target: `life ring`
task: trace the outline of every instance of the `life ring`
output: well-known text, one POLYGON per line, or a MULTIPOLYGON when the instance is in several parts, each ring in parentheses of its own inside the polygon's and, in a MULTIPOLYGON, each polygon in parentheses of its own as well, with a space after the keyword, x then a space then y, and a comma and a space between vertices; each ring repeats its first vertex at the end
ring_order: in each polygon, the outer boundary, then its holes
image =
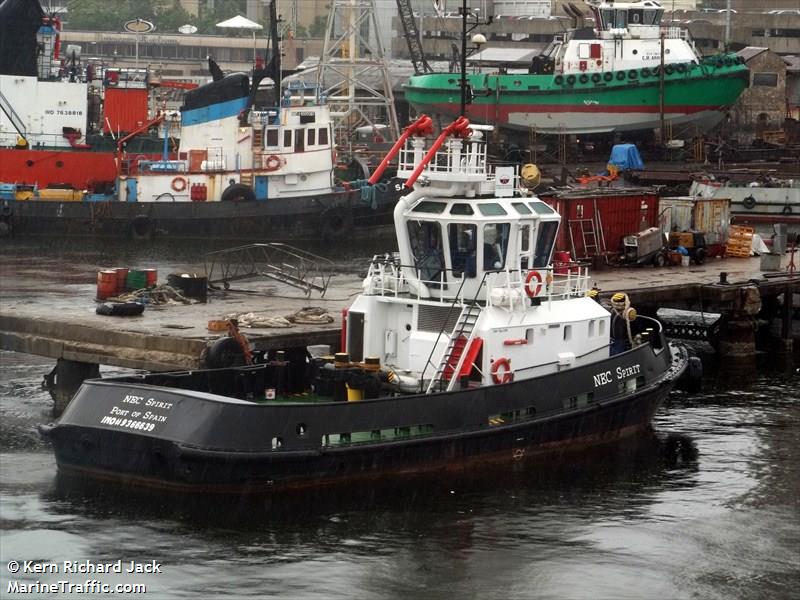
POLYGON ((566 79, 567 84, 570 85, 574 85, 576 79, 575 75, 568 75, 566 79))
POLYGON ((187 180, 182 177, 174 177, 171 183, 171 187, 173 191, 178 192, 182 192, 186 189, 187 185, 187 180))
POLYGON ((494 361, 491 368, 491 374, 493 382, 498 385, 512 382, 514 378, 509 359, 502 357, 494 361))
POLYGON ((603 75, 603 79, 607 82, 609 82, 613 80, 613 73, 609 72, 605 72, 603 75))
POLYGON ((268 156, 265 161, 265 170, 270 171, 275 171, 281 167, 282 162, 279 156, 273 154, 268 156))
POLYGON ((651 72, 650 68, 646 67, 642 68, 641 73, 642 78, 646 78, 650 77, 652 73, 651 72))
POLYGON ((667 75, 671 75, 674 71, 674 67, 671 65, 666 65, 664 68, 664 73, 667 75))
POLYGON ((638 71, 633 69, 632 69, 628 71, 628 77, 631 79, 636 79, 638 76, 638 71))
POLYGON ((742 203, 744 207, 745 208, 749 210, 754 208, 756 204, 756 200, 751 194, 743 199, 742 203))
POLYGON ((619 71, 618 73, 617 71, 616 78, 617 80, 622 81, 626 78, 626 75, 624 71, 619 71))
POLYGON ((592 82, 597 83, 601 81, 601 76, 599 73, 595 73, 591 75, 592 82))
POLYGON ((562 85, 564 81, 564 77, 561 75, 557 75, 556 77, 555 75, 554 81, 556 85, 562 85))
POLYGON ((587 74, 584 73, 579 76, 579 80, 581 84, 585 84, 588 83, 589 78, 587 74))
POLYGON ((524 287, 526 294, 531 298, 537 297, 540 293, 542 288, 542 277, 538 271, 529 271, 526 277, 524 287), (536 286, 532 289, 530 284, 535 278, 536 282, 536 286))

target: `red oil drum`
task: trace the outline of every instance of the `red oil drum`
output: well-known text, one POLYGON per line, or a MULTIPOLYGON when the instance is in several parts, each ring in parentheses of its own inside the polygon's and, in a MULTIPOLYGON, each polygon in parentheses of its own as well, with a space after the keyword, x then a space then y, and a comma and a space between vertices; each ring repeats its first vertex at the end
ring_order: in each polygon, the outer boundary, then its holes
POLYGON ((112 269, 117 273, 117 293, 121 293, 127 290, 126 282, 129 268, 125 267, 112 269))
POLYGON ((153 287, 157 285, 158 274, 157 269, 153 268, 149 268, 147 269, 143 269, 144 273, 145 273, 146 287, 153 287))
POLYGON ((117 294, 117 274, 116 270, 105 270, 97 272, 97 300, 104 300, 117 294))

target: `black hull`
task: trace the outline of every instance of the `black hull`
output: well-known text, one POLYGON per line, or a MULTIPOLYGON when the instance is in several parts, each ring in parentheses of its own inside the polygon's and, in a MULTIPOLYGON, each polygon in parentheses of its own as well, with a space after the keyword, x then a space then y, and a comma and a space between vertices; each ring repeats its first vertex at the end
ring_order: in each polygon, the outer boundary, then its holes
POLYGON ((184 395, 164 395, 157 387, 96 383, 85 384, 58 423, 47 431, 54 447, 60 471, 158 488, 192 491, 236 492, 305 487, 413 473, 460 470, 479 464, 536 459, 612 442, 645 429, 688 363, 685 349, 666 350, 659 355, 646 346, 591 366, 576 369, 567 377, 551 376, 471 390, 357 402, 310 405, 251 405, 245 402, 221 403, 184 395), (145 434, 99 423, 113 406, 130 409, 120 400, 130 394, 170 401, 170 425, 145 434), (393 424, 430 423, 431 433, 406 439, 327 446, 320 443, 320 435, 338 431, 367 431, 393 424), (646 375, 635 391, 597 384, 596 374, 627 368, 637 364, 646 375), (581 406, 571 405, 568 400, 587 386, 597 391, 581 406), (508 420, 492 423, 492 417, 502 415, 508 420), (537 408, 526 415, 522 407, 537 408), (302 422, 304 435, 296 434, 302 422))
POLYGON ((6 225, 5 232, 15 238, 22 239, 31 236, 63 236, 140 239, 222 239, 282 242, 346 240, 357 234, 360 238, 384 236, 394 231, 392 215, 397 196, 392 185, 370 202, 363 202, 360 191, 346 191, 314 196, 250 202, 168 202, 132 203, 112 201, 89 202, 25 201, 0 201, 1 218, 6 225))

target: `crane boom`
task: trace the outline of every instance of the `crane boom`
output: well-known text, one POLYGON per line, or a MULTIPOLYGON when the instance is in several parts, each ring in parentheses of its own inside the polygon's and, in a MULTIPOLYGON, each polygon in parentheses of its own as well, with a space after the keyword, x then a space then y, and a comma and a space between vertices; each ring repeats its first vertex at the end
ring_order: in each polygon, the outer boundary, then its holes
POLYGON ((429 73, 434 72, 425 58, 422 47, 420 35, 412 8, 411 4, 411 0, 396 0, 400 19, 408 46, 410 55, 414 70, 416 74, 429 73))

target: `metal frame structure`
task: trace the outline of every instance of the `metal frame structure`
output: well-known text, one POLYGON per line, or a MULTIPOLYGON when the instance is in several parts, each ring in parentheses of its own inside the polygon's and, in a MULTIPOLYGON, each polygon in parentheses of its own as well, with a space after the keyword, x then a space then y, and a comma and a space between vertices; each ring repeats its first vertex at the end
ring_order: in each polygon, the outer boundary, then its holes
POLYGON ((317 74, 317 86, 321 97, 330 105, 333 118, 337 123, 337 140, 339 144, 352 138, 356 128, 366 125, 375 127, 382 119, 388 127, 389 142, 398 139, 399 132, 391 81, 381 42, 375 7, 375 0, 333 0, 329 14, 322 53, 317 74), (378 86, 370 82, 378 80, 378 86))

